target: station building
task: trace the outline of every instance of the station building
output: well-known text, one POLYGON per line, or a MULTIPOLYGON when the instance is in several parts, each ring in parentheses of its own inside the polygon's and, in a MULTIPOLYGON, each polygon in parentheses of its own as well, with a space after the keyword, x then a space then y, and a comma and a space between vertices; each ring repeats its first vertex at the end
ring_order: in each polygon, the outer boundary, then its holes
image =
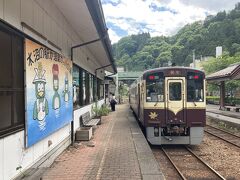
POLYGON ((116 69, 112 55, 111 48, 111 44, 109 39, 101 5, 100 0, 44 0, 0 0, 0 120, 0 179, 6 180, 16 178, 28 171, 35 168, 47 166, 53 162, 56 157, 74 141, 74 135, 76 130, 80 125, 79 120, 82 114, 88 111, 91 113, 92 106, 96 101, 99 106, 104 103, 105 99, 104 81, 105 71, 112 73, 116 73, 116 69))

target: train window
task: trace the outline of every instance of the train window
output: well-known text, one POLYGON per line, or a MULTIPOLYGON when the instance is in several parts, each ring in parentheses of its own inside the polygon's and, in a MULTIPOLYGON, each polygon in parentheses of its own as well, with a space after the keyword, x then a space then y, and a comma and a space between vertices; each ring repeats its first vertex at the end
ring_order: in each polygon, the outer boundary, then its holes
POLYGON ((181 91, 181 83, 179 82, 170 82, 169 85, 169 100, 174 101, 180 101, 182 99, 181 96, 182 92, 181 91))
POLYGON ((163 102, 164 100, 164 80, 163 76, 160 75, 162 74, 156 73, 154 74, 148 75, 146 79, 146 101, 149 102, 163 102))
POLYGON ((201 74, 189 73, 188 72, 187 81, 187 101, 190 102, 202 102, 204 99, 203 81, 203 76, 201 74))

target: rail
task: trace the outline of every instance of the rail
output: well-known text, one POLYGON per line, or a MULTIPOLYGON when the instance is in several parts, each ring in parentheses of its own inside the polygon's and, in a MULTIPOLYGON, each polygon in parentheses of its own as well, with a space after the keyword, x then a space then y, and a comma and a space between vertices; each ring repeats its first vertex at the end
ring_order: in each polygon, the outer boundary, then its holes
POLYGON ((167 153, 164 149, 165 148, 161 147, 162 149, 162 150, 168 159, 172 164, 176 170, 177 172, 183 180, 187 180, 185 177, 178 168, 175 164, 167 153))
MULTIPOLYGON (((203 165, 203 169, 204 169, 212 173, 212 175, 217 177, 222 180, 225 180, 225 178, 215 170, 208 164, 196 154, 188 147, 186 146, 181 146, 185 148, 183 150, 185 150, 193 156, 198 161, 203 165)), ((187 177, 188 176, 183 174, 185 173, 180 170, 182 169, 178 167, 178 166, 171 157, 172 156, 178 156, 178 158, 181 157, 185 156, 183 155, 179 156, 178 151, 175 152, 178 152, 174 155, 169 155, 168 150, 166 150, 162 145, 161 149, 170 162, 176 170, 180 176, 182 180, 190 179, 187 177)), ((200 169, 203 171, 205 171, 201 169, 202 168, 198 168, 200 169)), ((182 149, 179 149, 180 151, 180 153, 182 149)), ((178 149, 174 149, 177 150, 178 150, 178 149)), ((184 161, 179 161, 182 162, 184 161)), ((188 155, 187 157, 189 157, 188 155)))
POLYGON ((240 136, 238 136, 236 135, 221 129, 208 125, 206 126, 204 131, 209 134, 216 137, 237 147, 240 148, 240 136), (234 138, 232 139, 227 139, 227 137, 230 138, 234 138), (216 133, 217 130, 218 136, 216 133), (222 137, 221 135, 222 133, 222 137))

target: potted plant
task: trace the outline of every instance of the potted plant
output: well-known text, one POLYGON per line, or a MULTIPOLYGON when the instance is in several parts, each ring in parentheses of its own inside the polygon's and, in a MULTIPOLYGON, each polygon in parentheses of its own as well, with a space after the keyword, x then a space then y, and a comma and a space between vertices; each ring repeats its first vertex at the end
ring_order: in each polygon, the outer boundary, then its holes
POLYGON ((100 119, 100 123, 101 121, 101 116, 107 116, 109 114, 110 110, 106 104, 104 104, 100 107, 97 106, 97 103, 94 103, 96 104, 92 106, 92 114, 94 115, 94 119, 100 119))
POLYGON ((99 115, 100 114, 102 116, 107 116, 109 114, 110 110, 106 104, 103 104, 100 109, 99 115))
POLYGON ((96 101, 94 105, 92 105, 92 114, 94 117, 95 118, 101 118, 100 112, 100 108, 98 106, 96 101))

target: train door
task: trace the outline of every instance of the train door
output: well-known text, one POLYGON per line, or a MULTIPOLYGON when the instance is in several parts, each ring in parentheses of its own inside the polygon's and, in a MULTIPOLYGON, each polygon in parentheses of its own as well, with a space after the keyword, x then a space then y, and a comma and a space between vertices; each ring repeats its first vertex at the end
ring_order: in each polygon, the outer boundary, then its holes
POLYGON ((185 123, 185 117, 184 119, 185 114, 184 110, 185 102, 185 78, 183 77, 176 78, 170 77, 168 78, 166 78, 166 90, 165 88, 166 92, 166 124, 181 124, 185 123))

